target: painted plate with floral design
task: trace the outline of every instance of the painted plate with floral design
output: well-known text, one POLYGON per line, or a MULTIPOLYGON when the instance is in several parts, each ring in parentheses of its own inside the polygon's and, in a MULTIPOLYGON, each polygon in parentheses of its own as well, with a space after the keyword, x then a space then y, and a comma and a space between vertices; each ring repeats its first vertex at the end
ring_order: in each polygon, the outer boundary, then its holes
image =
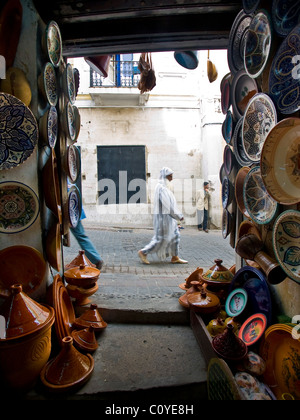
POLYGON ((75 141, 77 132, 76 127, 76 118, 73 105, 69 102, 68 102, 65 108, 64 115, 65 132, 72 142, 75 141))
POLYGON ((271 129, 277 124, 277 114, 276 109, 271 99, 265 93, 257 93, 250 101, 245 112, 242 128, 242 137, 244 150, 247 157, 252 163, 259 163, 264 142, 271 129))
POLYGON ((251 169, 248 173, 245 178, 243 192, 244 203, 247 211, 253 221, 259 224, 267 224, 271 222, 276 215, 278 209, 278 205, 276 201, 269 195, 263 183, 261 175, 260 167, 256 166, 251 169))
POLYGON ((38 142, 38 124, 34 116, 28 107, 26 107, 24 103, 12 95, 0 92, 0 170, 5 169, 9 169, 18 166, 28 159, 33 152, 38 142))
POLYGON ((64 72, 63 77, 63 85, 64 91, 68 99, 71 103, 72 104, 74 104, 76 99, 76 95, 75 82, 73 69, 72 64, 68 63, 64 72))
POLYGON ((300 284, 300 212, 295 210, 287 210, 280 215, 277 219, 274 226, 272 238, 273 240, 273 246, 276 258, 288 277, 289 277, 300 284))
POLYGON ((261 157, 261 171, 262 179, 268 192, 278 203, 286 205, 292 205, 300 202, 300 118, 288 118, 279 122, 271 131, 267 137, 262 150, 261 157))
POLYGON ((25 230, 31 226, 36 220, 38 216, 40 208, 38 198, 34 191, 28 186, 19 182, 8 181, 8 182, 0 182, 0 233, 4 233, 8 234, 17 233, 25 230))
POLYGON ((58 24, 54 21, 50 21, 46 29, 45 35, 46 39, 46 43, 47 51, 49 58, 51 62, 55 67, 59 67, 60 64, 62 60, 62 39, 60 31, 58 24))

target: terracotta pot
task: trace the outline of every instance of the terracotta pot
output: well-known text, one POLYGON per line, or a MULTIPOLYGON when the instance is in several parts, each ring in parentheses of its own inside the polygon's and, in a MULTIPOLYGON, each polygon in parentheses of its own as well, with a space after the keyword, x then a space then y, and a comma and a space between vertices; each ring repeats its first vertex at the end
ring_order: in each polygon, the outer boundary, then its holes
POLYGON ((80 250, 78 254, 69 264, 65 266, 65 271, 75 267, 79 267, 81 265, 92 267, 96 267, 87 257, 84 250, 80 250))
POLYGON ((74 341, 74 345, 80 350, 86 352, 94 352, 98 347, 98 343, 95 336, 94 328, 91 324, 91 326, 82 330, 72 332, 72 336, 74 341))
POLYGON ((51 226, 47 235, 45 247, 47 259, 49 263, 55 270, 59 272, 61 269, 62 261, 62 257, 61 253, 62 249, 61 241, 62 243, 61 231, 61 227, 58 223, 51 226))
POLYGON ((92 286, 85 288, 72 285, 68 285, 67 288, 68 293, 71 297, 75 299, 75 305, 80 306, 84 306, 90 303, 89 297, 93 295, 98 289, 98 284, 94 283, 92 286))
POLYGON ((190 274, 188 278, 186 278, 185 283, 180 284, 179 287, 183 290, 188 290, 191 286, 191 282, 194 281, 201 281, 201 276, 203 273, 203 268, 197 267, 197 269, 193 272, 190 274))
POLYGON ((49 358, 51 350, 51 328, 55 319, 54 310, 50 306, 38 304, 22 292, 22 285, 14 285, 10 296, 1 307, 1 314, 7 320, 6 329, 6 339, 0 339, 0 385, 6 388, 10 388, 22 391, 26 391, 35 385, 41 371, 47 362, 49 358))
POLYGON ((191 283, 191 287, 187 290, 185 294, 178 299, 180 304, 184 307, 187 308, 189 308, 189 304, 187 299, 189 294, 195 293, 199 292, 202 288, 203 282, 196 281, 192 281, 191 283))
POLYGON ((101 271, 96 268, 95 268, 82 264, 78 267, 75 267, 68 270, 64 273, 64 276, 67 283, 78 287, 89 288, 95 285, 95 284, 99 278, 100 272, 101 271))
POLYGON ((41 380, 43 384, 48 390, 56 392, 64 392, 76 389, 83 385, 90 377, 94 368, 94 360, 90 354, 84 355, 79 352, 73 345, 73 337, 69 336, 63 338, 62 348, 59 354, 45 365, 40 375, 41 380))
POLYGON ((246 260, 248 259, 254 261, 259 265, 266 275, 268 282, 273 285, 278 284, 285 280, 287 276, 279 264, 263 250, 263 244, 257 236, 252 234, 248 234, 241 237, 238 241, 236 246, 236 250, 237 254, 246 260))
POLYGON ((200 290, 202 291, 196 293, 192 293, 187 296, 187 300, 190 307, 193 311, 197 313, 208 314, 213 313, 219 310, 220 308, 220 300, 215 294, 211 293, 205 291, 205 289, 200 290))
POLYGON ((212 83, 216 80, 218 76, 218 72, 216 67, 215 64, 213 64, 209 58, 209 52, 208 50, 207 68, 207 73, 209 82, 212 83))
POLYGON ((89 309, 78 318, 76 318, 74 323, 74 327, 81 329, 83 328, 87 328, 92 325, 94 329, 95 333, 101 331, 108 326, 107 325, 107 324, 103 319, 99 312, 98 307, 96 304, 91 304, 89 309))

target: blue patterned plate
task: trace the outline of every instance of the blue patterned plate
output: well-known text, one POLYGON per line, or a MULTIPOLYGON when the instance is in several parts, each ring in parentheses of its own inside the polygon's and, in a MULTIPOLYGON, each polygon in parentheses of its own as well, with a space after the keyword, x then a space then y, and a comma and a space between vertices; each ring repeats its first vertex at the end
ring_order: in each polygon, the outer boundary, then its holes
POLYGON ((261 174, 260 167, 256 166, 251 169, 245 178, 243 192, 244 203, 247 210, 251 218, 255 223, 261 224, 267 224, 271 222, 276 215, 278 209, 278 205, 276 201, 269 195, 262 180, 261 174))
POLYGON ((37 144, 38 138, 38 125, 36 120, 30 109, 26 107, 24 103, 12 95, 0 92, 0 170, 13 168, 21 164, 28 159, 33 152, 37 144))
POLYGON ((68 203, 69 221, 70 225, 72 228, 76 228, 81 216, 82 206, 81 195, 79 190, 74 184, 70 189, 68 193, 68 203))
POLYGON ((275 223, 273 231, 273 246, 277 260, 287 275, 289 277, 298 283, 300 283, 300 212, 295 210, 287 210, 278 217, 275 223))
POLYGON ((28 186, 19 182, 8 181, 8 182, 0 182, 0 233, 4 233, 8 234, 17 233, 25 230, 31 226, 37 219, 39 212, 39 201, 37 196, 33 190, 28 186))
POLYGON ((272 9, 272 18, 273 26, 278 35, 282 37, 286 37, 290 32, 299 22, 300 4, 299 0, 273 0, 272 9))
POLYGON ((269 76, 269 94, 277 107, 277 111, 283 114, 292 114, 296 112, 300 109, 300 95, 299 60, 297 60, 300 54, 300 25, 297 25, 282 42, 273 60, 269 76))

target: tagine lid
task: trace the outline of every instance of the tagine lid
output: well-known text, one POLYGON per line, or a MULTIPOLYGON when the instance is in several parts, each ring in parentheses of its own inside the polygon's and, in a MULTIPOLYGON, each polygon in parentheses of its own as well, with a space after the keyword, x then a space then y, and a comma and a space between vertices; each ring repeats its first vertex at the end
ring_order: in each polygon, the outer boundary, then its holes
POLYGON ((107 324, 103 319, 98 309, 98 308, 97 304, 91 304, 88 310, 82 314, 79 318, 76 318, 74 323, 74 327, 79 328, 88 328, 92 325, 94 329, 95 333, 96 332, 100 331, 107 327, 107 324))
POLYGON ((214 294, 212 293, 208 293, 203 287, 201 291, 196 293, 192 293, 187 296, 187 300, 189 304, 189 306, 195 310, 195 312, 199 312, 208 313, 216 311, 220 306, 220 301, 218 297, 214 294))
POLYGON ((216 259, 215 262, 216 264, 212 267, 202 276, 205 281, 212 282, 216 282, 229 283, 232 281, 233 277, 233 273, 222 265, 223 260, 219 259, 216 259))
POLYGON ((79 279, 85 279, 98 278, 100 274, 100 270, 99 269, 82 264, 78 267, 71 268, 64 273, 64 274, 66 278, 79 279))
POLYGON ((42 305, 36 302, 23 292, 21 284, 15 284, 11 286, 11 293, 1 308, 1 314, 6 320, 6 339, 17 338, 22 337, 31 333, 38 331, 51 321, 54 317, 54 310, 50 307, 42 305))
POLYGON ((84 250, 79 250, 78 254, 70 263, 65 266, 65 269, 66 271, 70 269, 76 267, 80 267, 78 266, 83 265, 93 267, 95 268, 97 266, 90 261, 86 255, 84 250))
POLYGON ((234 361, 241 360, 248 354, 248 349, 245 343, 240 338, 236 336, 233 330, 233 325, 229 324, 223 333, 220 334, 213 338, 212 343, 213 348, 218 355, 222 358, 234 361))

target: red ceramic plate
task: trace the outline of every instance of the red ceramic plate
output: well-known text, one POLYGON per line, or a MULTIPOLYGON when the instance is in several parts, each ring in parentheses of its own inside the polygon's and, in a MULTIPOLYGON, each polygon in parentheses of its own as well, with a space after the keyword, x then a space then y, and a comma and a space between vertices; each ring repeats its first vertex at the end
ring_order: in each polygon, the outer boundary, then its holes
POLYGON ((241 327, 239 331, 239 338, 243 340, 247 346, 250 346, 257 342, 262 336, 264 334, 267 324, 267 320, 265 315, 260 313, 257 313, 248 318, 241 327))

